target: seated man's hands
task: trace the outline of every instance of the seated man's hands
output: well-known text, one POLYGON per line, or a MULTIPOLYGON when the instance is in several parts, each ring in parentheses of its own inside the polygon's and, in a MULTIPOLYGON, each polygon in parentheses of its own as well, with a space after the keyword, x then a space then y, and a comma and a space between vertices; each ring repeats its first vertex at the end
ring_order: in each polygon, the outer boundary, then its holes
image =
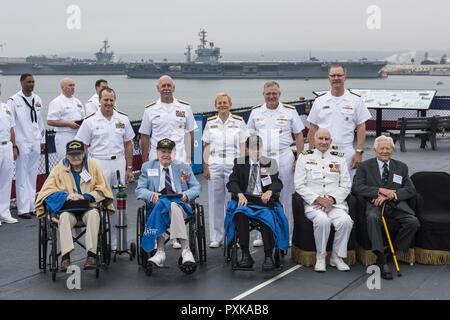
POLYGON ((186 194, 182 192, 180 193, 178 193, 182 195, 181 200, 181 201, 186 202, 188 201, 188 198, 186 194))
POLYGON ((272 191, 271 190, 267 190, 266 192, 262 194, 261 199, 261 201, 265 204, 267 204, 269 201, 272 195, 272 191))
POLYGON ((397 200, 396 190, 389 189, 383 188, 379 188, 379 194, 385 197, 389 200, 397 200))
POLYGON ((154 204, 156 204, 159 199, 159 198, 161 194, 159 193, 154 193, 151 199, 151 202, 154 204))
POLYGON ((238 196, 238 206, 243 206, 247 205, 247 201, 248 202, 246 198, 243 193, 239 193, 238 196))
POLYGON ((389 200, 388 197, 385 196, 381 194, 378 197, 378 198, 372 200, 372 203, 376 206, 381 206, 385 201, 389 200))
POLYGON ((316 199, 314 202, 314 207, 315 209, 319 209, 327 213, 330 211, 334 203, 333 199, 328 197, 321 197, 321 196, 317 198, 316 199))
POLYGON ((67 200, 70 201, 82 200, 84 199, 83 195, 76 193, 72 193, 68 195, 67 200))

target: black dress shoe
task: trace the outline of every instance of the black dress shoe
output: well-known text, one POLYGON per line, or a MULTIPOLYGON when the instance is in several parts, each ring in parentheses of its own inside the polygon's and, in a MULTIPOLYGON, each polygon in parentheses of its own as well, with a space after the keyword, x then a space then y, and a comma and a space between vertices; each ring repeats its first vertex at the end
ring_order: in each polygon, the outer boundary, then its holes
POLYGON ((254 262, 249 252, 244 252, 243 254, 242 252, 242 257, 240 261, 238 263, 238 267, 241 268, 252 268, 254 262))
POLYGON ((392 272, 387 264, 382 264, 384 265, 380 266, 381 272, 381 277, 386 280, 392 280, 393 278, 392 272))
POLYGON ((31 219, 32 217, 33 216, 29 213, 24 213, 26 214, 19 214, 18 217, 24 219, 31 219))
POLYGON ((265 271, 270 271, 275 269, 275 264, 273 258, 270 256, 267 257, 266 256, 262 265, 262 270, 265 271))

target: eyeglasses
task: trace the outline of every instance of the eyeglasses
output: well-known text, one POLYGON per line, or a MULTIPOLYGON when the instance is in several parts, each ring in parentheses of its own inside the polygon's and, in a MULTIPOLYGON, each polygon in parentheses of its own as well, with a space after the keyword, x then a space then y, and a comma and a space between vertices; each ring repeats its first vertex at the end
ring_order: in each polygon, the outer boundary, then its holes
POLYGON ((344 74, 329 74, 329 77, 332 78, 340 78, 346 75, 344 74))

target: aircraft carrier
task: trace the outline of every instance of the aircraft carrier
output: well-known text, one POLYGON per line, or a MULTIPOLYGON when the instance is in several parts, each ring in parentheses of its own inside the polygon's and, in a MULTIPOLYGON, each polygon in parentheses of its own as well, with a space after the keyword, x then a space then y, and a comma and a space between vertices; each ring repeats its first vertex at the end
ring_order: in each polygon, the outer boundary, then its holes
POLYGON ((109 51, 110 46, 106 39, 99 51, 95 53, 96 59, 85 59, 65 58, 53 56, 52 57, 44 56, 31 56, 24 58, 20 58, 0 59, 0 70, 3 75, 19 75, 25 73, 30 73, 34 75, 116 75, 125 74, 127 66, 125 62, 114 62, 114 52, 109 51))
POLYGON ((328 69, 331 64, 336 63, 340 63, 347 67, 348 71, 348 76, 352 78, 377 78, 382 76, 381 69, 386 65, 386 61, 368 60, 364 58, 357 61, 321 61, 314 57, 310 57, 309 61, 295 62, 220 62, 220 48, 214 46, 213 42, 208 43, 206 30, 200 30, 199 34, 200 38, 200 43, 195 51, 196 56, 192 59, 192 46, 187 46, 185 55, 188 61, 179 63, 161 62, 145 62, 130 64, 127 70, 127 74, 129 78, 157 78, 166 74, 178 79, 303 79, 326 78, 328 74, 328 69))

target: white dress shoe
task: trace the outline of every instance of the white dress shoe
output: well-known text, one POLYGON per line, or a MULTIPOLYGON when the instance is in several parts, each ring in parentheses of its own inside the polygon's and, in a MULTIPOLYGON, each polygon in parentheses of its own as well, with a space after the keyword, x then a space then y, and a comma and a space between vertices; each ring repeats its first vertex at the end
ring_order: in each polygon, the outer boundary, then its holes
POLYGON ((344 262, 342 258, 341 258, 336 255, 332 255, 332 256, 330 259, 330 265, 337 268, 340 271, 349 271, 350 269, 348 265, 344 262))
POLYGON ((212 248, 218 248, 220 247, 220 243, 217 241, 212 241, 211 243, 210 241, 209 247, 212 248))
POLYGON ((175 238, 172 242, 172 245, 173 249, 181 249, 181 245, 175 238))
POLYGON ((326 254, 320 255, 318 254, 316 257, 316 263, 314 269, 317 272, 325 272, 326 270, 326 254))
POLYGON ((191 263, 195 264, 195 260, 191 251, 189 248, 182 250, 182 264, 191 263))
POLYGON ((158 250, 152 257, 148 259, 148 262, 150 262, 158 267, 163 267, 166 257, 165 252, 160 250, 158 250))
POLYGON ((263 245, 263 240, 261 239, 255 239, 253 242, 253 246, 256 247, 264 246, 263 245))
POLYGON ((3 222, 9 224, 14 224, 18 222, 18 220, 14 218, 10 217, 6 218, 4 218, 0 219, 0 222, 3 222))

